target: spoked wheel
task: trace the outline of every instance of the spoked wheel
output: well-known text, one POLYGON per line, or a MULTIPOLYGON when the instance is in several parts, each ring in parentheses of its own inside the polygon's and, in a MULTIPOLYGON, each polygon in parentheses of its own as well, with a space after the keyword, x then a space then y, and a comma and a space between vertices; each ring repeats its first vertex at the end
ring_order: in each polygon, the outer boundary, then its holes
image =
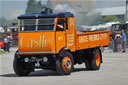
POLYGON ((100 60, 101 56, 99 49, 95 49, 94 51, 93 49, 92 55, 91 53, 89 57, 88 55, 88 58, 85 62, 85 63, 87 70, 99 70, 100 69, 101 59, 100 60))
POLYGON ((73 68, 74 62, 72 55, 68 52, 66 52, 63 57, 58 58, 56 62, 56 68, 57 72, 61 75, 68 75, 72 72, 73 68))

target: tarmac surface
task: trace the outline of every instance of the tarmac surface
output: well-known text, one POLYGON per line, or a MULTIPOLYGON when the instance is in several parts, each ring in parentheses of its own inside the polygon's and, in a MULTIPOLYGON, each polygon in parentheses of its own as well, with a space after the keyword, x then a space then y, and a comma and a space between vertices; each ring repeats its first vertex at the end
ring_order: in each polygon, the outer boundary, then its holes
POLYGON ((101 69, 98 71, 90 71, 86 70, 85 65, 86 64, 79 65, 75 65, 75 70, 71 75, 65 76, 59 76, 56 72, 45 70, 37 70, 37 71, 30 74, 29 76, 25 77, 20 77, 16 76, 13 70, 13 65, 14 53, 16 50, 16 48, 11 48, 11 52, 10 53, 0 54, 0 85, 128 85, 128 51, 127 49, 127 53, 114 53, 109 50, 105 50, 105 51, 103 54, 103 64, 101 65, 101 69))

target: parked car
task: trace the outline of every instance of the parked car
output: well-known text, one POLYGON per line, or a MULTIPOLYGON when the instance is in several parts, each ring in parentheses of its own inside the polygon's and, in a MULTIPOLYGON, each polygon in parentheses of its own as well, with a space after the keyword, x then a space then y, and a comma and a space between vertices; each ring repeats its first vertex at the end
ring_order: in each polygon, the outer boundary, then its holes
POLYGON ((4 49, 4 38, 0 38, 0 49, 4 49))

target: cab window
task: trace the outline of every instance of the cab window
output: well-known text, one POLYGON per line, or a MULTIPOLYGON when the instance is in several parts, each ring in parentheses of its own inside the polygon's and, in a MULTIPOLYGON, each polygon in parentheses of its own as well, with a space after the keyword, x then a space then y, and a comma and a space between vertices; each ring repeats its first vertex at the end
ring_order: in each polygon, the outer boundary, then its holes
POLYGON ((20 20, 20 31, 35 31, 36 29, 36 19, 24 19, 20 20))
POLYGON ((64 31, 65 27, 65 20, 63 19, 58 19, 58 22, 56 27, 56 31, 64 31))
POLYGON ((38 24, 38 31, 49 30, 53 30, 54 29, 54 25, 55 19, 53 18, 48 18, 44 19, 39 19, 38 24))
POLYGON ((54 28, 55 18, 44 18, 42 19, 21 19, 19 25, 20 23, 20 31, 23 32, 27 31, 27 32, 31 31, 29 32, 34 31, 47 31, 45 30, 49 31, 53 31, 54 28))

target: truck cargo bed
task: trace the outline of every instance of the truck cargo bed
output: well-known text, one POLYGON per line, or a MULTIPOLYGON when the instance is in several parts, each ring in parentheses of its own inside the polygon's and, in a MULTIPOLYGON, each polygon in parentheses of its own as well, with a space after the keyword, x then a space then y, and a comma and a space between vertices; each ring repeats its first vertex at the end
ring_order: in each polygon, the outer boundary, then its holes
POLYGON ((76 45, 77 43, 76 47, 77 45, 76 49, 79 50, 91 48, 103 46, 104 48, 104 46, 108 46, 109 44, 109 31, 97 31, 95 32, 89 32, 81 33, 77 33, 76 38, 77 36, 76 41, 77 42, 76 45))

